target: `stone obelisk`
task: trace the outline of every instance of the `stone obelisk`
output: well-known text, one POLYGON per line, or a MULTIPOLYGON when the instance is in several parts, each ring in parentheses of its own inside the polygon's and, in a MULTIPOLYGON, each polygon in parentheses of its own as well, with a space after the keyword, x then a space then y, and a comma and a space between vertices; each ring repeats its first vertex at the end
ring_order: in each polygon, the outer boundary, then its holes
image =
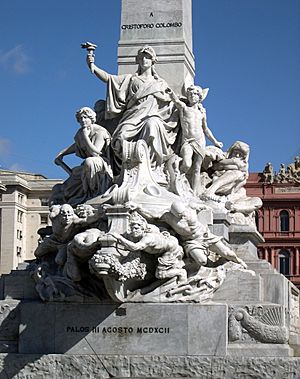
POLYGON ((157 71, 160 76, 165 79, 173 90, 179 94, 184 93, 184 89, 194 82, 195 67, 194 56, 192 50, 192 0, 122 0, 121 24, 120 37, 118 51, 118 60, 119 74, 135 73, 136 67, 135 57, 139 48, 144 45, 150 45, 155 49, 158 59, 156 66, 157 71))

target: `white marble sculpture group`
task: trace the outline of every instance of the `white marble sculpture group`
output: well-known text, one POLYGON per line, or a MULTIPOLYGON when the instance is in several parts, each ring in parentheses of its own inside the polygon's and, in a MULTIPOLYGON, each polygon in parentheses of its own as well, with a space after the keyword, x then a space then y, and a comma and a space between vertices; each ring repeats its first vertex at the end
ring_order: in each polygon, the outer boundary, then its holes
POLYGON ((206 301, 222 284, 229 270, 246 270, 246 264, 220 236, 215 235, 208 229, 214 212, 228 214, 232 223, 254 225, 254 211, 261 206, 261 199, 247 197, 244 187, 248 176, 249 145, 237 140, 226 152, 222 151, 223 144, 216 139, 207 125, 206 111, 202 104, 209 91, 193 84, 186 89, 186 98, 175 94, 155 70, 156 54, 152 47, 144 46, 137 52, 136 61, 138 68, 134 75, 111 75, 96 66, 94 54, 89 51, 87 58, 88 67, 107 87, 107 98, 96 102, 94 110, 85 106, 75 113, 80 126, 71 145, 60 152, 54 162, 68 172, 69 178, 62 184, 54 187, 50 203, 50 218, 52 222, 52 232, 43 239, 35 252, 37 259, 33 272, 37 291, 43 301, 59 300, 66 301, 85 296, 95 300, 168 302, 181 301, 206 301), (75 154, 83 160, 81 166, 69 168, 63 159, 68 154, 75 154), (215 145, 206 147, 206 137, 215 145))

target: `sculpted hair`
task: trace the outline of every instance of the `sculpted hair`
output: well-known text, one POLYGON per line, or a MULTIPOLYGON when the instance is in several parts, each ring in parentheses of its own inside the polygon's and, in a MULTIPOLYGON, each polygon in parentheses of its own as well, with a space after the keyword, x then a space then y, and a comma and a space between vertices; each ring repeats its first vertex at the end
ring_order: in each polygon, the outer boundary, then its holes
POLYGON ((186 89, 186 93, 190 92, 188 91, 196 90, 199 96, 199 99, 198 106, 201 111, 205 112, 205 108, 203 107, 201 103, 204 101, 207 96, 209 89, 210 88, 203 88, 199 86, 195 85, 191 85, 186 89))
POLYGON ((83 107, 77 111, 75 115, 78 122, 80 122, 80 116, 83 115, 84 115, 90 118, 93 123, 97 122, 96 121, 96 114, 91 108, 87 107, 83 107))
POLYGON ((129 217, 129 225, 131 229, 131 226, 136 224, 139 225, 145 230, 148 228, 148 224, 145 218, 140 215, 137 211, 133 211, 129 217))
POLYGON ((196 85, 192 85, 188 87, 186 91, 188 92, 194 90, 196 90, 201 98, 202 98, 202 93, 203 91, 201 87, 196 85))
MULTIPOLYGON (((151 56, 152 64, 151 70, 152 76, 156 79, 160 78, 159 77, 159 75, 157 73, 154 65, 158 62, 157 57, 154 49, 150 46, 144 46, 138 50, 136 57, 136 62, 138 65, 139 61, 139 57, 142 53, 146 53, 150 55, 151 56)), ((137 75, 141 74, 140 67, 138 67, 137 74, 137 75)))
POLYGON ((138 64, 139 57, 142 53, 146 53, 150 55, 152 60, 152 64, 153 64, 157 63, 157 57, 154 49, 150 46, 148 46, 146 45, 139 49, 136 56, 136 63, 138 64))
POLYGON ((236 151, 236 150, 240 152, 242 156, 242 159, 246 162, 248 162, 250 152, 250 148, 249 145, 241 141, 237 141, 228 149, 227 154, 228 157, 231 157, 234 151, 236 151))
POLYGON ((49 216, 52 221, 56 216, 58 216, 59 215, 61 207, 61 205, 52 205, 50 208, 50 212, 49 216))

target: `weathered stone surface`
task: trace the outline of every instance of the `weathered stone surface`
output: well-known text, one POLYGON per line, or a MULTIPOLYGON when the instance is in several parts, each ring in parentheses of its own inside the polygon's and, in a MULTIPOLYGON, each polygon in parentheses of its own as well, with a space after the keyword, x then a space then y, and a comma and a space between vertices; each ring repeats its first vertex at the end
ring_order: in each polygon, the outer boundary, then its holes
POLYGON ((274 356, 283 357, 293 357, 293 350, 288 345, 278 344, 272 344, 270 349, 270 344, 259 344, 255 343, 251 344, 236 343, 234 344, 230 344, 228 348, 228 354, 233 357, 276 357, 274 356))
POLYGON ((106 354, 149 355, 153 354, 190 355, 226 355, 227 337, 227 306, 220 304, 210 305, 188 304, 124 304, 118 308, 114 305, 82 304, 56 304, 22 303, 19 353, 37 353, 46 354, 53 353, 78 354, 106 354), (35 322, 37 313, 43 321, 42 323, 35 322))
POLYGON ((183 376, 186 377, 206 379, 281 379, 285 378, 290 379, 297 379, 300 373, 300 361, 292 358, 283 359, 267 358, 220 358, 186 357, 149 357, 145 358, 140 358, 136 360, 131 360, 134 364, 134 368, 131 368, 132 377, 170 377, 174 378, 183 376))
POLYGON ((191 0, 159 0, 148 2, 142 2, 138 0, 122 0, 121 28, 118 55, 119 74, 134 73, 136 69, 135 56, 137 50, 142 46, 148 44, 154 46, 157 52, 158 58, 157 71, 169 84, 176 92, 180 93, 184 85, 192 84, 195 75, 194 70, 194 56, 192 50, 192 30, 191 7, 191 0))
POLYGON ((121 355, 90 356, 84 355, 75 356, 53 355, 44 356, 27 354, 0 354, 0 379, 33 379, 37 378, 50 379, 61 379, 124 378, 170 378, 174 379, 184 377, 198 379, 298 379, 300 375, 300 358, 276 358, 272 357, 258 358, 205 357, 189 356, 136 356, 128 357, 121 355))
POLYGON ((0 301, 0 340, 16 340, 18 336, 19 332, 19 317, 20 319, 19 310, 19 301, 0 301))
POLYGON ((0 301, 0 353, 6 353, 17 352, 18 344, 19 329, 20 317, 19 302, 11 300, 9 301, 0 301))
POLYGON ((55 312, 56 304, 48 304, 28 302, 21 305, 21 307, 19 345, 19 353, 38 353, 45 354, 54 352, 55 340, 55 312))
POLYGON ((188 305, 188 355, 207 355, 222 356, 226 354, 227 344, 227 307, 223 304, 216 304, 212 305, 188 305))
POLYGON ((45 356, 26 354, 0 354, 0 378, 16 378, 20 379, 24 378, 28 379, 35 378, 54 379, 58 378, 69 379, 77 379, 123 377, 130 377, 128 358, 124 356, 105 356, 87 355, 75 356, 53 355, 45 355, 45 356))
POLYGON ((277 271, 276 274, 270 273, 265 273, 261 274, 264 284, 264 296, 265 300, 283 305, 289 307, 289 288, 288 290, 289 283, 288 279, 281 274, 280 275, 277 271))
MULTIPOLYGON (((234 248, 238 256, 247 261, 247 262, 253 260, 258 259, 257 254, 257 248, 255 244, 251 241, 243 242, 245 241, 241 238, 240 242, 237 236, 235 236, 235 243, 231 243, 231 244, 234 248)), ((230 239, 232 238, 230 235, 230 239)))
POLYGON ((229 241, 229 232, 230 220, 228 215, 223 213, 214 213, 213 218, 212 232, 216 235, 221 236, 227 241, 229 241))
POLYGON ((238 301, 247 301, 251 302, 255 301, 260 302, 262 301, 263 285, 262 278, 258 275, 254 276, 250 273, 236 271, 234 272, 230 272, 226 278, 223 284, 219 289, 213 296, 213 301, 224 301, 227 303, 238 301))
POLYGON ((8 275, 4 275, 2 281, 3 279, 3 299, 25 299, 23 298, 30 299, 38 299, 37 293, 35 289, 35 284, 29 275, 29 271, 25 270, 14 270, 8 275))
POLYGON ((164 377, 200 377, 204 379, 211 378, 212 359, 204 357, 172 356, 151 356, 149 357, 133 357, 130 361, 130 370, 132 377, 155 377, 159 378, 164 377))
POLYGON ((264 240, 262 236, 257 230, 255 226, 251 225, 244 225, 232 224, 229 229, 230 237, 230 243, 235 244, 241 244, 246 243, 250 240, 254 245, 258 246, 256 245, 265 241, 264 240))

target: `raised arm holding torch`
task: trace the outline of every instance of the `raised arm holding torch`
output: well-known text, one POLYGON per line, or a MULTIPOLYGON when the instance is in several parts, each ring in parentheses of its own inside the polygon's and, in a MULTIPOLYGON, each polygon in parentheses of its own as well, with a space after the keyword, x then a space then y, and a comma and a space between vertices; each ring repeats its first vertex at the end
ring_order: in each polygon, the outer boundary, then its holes
MULTIPOLYGON (((91 57, 94 57, 94 52, 98 45, 88 42, 81 44, 81 48, 86 49, 87 51, 87 55, 91 57)), ((90 63, 90 69, 91 73, 94 73, 94 67, 95 69, 94 63, 90 63)))

